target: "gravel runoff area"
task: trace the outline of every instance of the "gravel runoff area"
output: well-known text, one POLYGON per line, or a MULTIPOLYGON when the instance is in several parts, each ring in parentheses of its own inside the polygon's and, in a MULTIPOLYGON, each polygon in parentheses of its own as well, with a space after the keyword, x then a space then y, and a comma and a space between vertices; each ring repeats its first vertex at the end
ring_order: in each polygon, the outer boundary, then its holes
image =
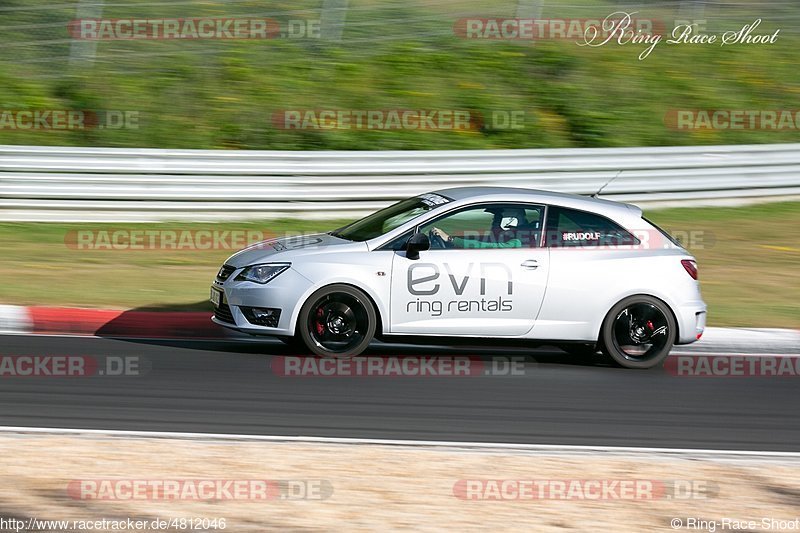
MULTIPOLYGON (((796 457, 739 457, 704 455, 678 455, 650 452, 625 453, 536 451, 417 446, 123 437, 98 435, 66 435, 5 433, 0 436, 0 515, 1 519, 93 521, 92 530, 184 530, 174 519, 194 519, 195 530, 260 531, 394 530, 613 531, 796 531, 800 505, 800 460, 796 457)), ((87 531, 80 522, 78 529, 49 527, 54 531, 87 531)))

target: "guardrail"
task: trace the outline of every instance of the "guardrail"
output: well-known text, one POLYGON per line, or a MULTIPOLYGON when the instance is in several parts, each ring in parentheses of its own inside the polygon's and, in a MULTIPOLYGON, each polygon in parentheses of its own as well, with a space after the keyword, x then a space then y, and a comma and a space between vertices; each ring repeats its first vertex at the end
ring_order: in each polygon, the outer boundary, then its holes
POLYGON ((324 152, 181 150, 0 146, 0 220, 55 221, 120 221, 261 219, 298 216, 318 218, 349 217, 374 210, 404 197, 446 187, 477 185, 514 186, 583 194, 592 194, 617 175, 603 190, 602 198, 654 206, 760 201, 800 195, 800 144, 633 148, 456 151, 324 152))

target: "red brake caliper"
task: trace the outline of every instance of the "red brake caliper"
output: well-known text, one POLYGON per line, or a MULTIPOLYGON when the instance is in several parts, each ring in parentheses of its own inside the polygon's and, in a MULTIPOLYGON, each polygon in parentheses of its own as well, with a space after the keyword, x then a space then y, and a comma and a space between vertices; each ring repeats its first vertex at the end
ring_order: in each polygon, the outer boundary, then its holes
POLYGON ((322 308, 318 308, 316 313, 317 319, 316 317, 315 325, 317 332, 318 335, 322 335, 324 331, 325 327, 321 320, 324 313, 322 308))

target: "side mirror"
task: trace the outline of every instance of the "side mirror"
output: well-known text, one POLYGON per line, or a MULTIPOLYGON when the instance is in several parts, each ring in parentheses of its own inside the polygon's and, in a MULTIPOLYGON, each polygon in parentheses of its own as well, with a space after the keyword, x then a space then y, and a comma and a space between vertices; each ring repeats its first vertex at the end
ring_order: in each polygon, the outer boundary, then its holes
POLYGON ((424 233, 416 233, 409 237, 408 241, 406 243, 406 257, 412 260, 416 260, 420 258, 419 252, 429 250, 430 248, 430 241, 428 236, 424 233))

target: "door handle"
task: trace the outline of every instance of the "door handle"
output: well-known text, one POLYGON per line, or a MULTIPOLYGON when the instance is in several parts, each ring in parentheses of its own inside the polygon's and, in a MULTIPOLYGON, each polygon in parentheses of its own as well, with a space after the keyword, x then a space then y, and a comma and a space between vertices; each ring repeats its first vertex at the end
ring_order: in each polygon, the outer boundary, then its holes
POLYGON ((533 270, 538 268, 538 261, 536 260, 526 260, 521 263, 521 266, 524 268, 533 270))

